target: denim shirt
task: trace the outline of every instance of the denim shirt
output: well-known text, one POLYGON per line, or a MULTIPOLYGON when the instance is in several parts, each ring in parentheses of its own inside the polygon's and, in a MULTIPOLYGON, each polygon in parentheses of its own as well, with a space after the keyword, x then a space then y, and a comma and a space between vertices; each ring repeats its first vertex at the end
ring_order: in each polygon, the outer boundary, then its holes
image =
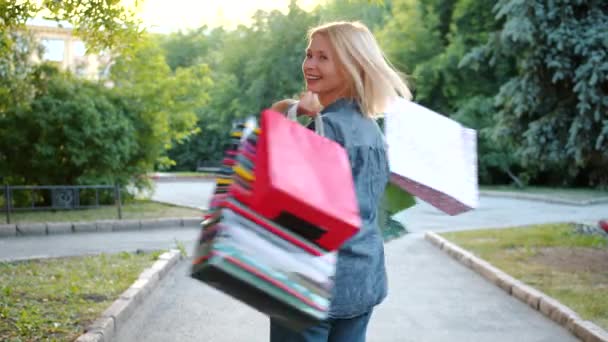
POLYGON ((326 137, 339 143, 347 151, 351 166, 362 223, 360 231, 339 249, 335 277, 335 282, 330 311, 330 318, 349 318, 369 312, 387 296, 387 280, 385 268, 383 239, 377 223, 378 210, 379 204, 389 178, 389 167, 384 139, 379 127, 375 121, 362 115, 358 105, 354 102, 346 99, 340 99, 326 107, 321 113, 323 120, 326 137))

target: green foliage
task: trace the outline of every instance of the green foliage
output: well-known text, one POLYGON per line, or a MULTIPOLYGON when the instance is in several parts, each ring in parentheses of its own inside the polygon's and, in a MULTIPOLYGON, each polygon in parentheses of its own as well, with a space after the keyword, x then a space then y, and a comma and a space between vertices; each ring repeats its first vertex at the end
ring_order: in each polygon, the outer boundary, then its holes
MULTIPOLYGON (((40 1, 32 0, 15 1, 11 0, 0 0, 0 33, 18 28, 23 29, 28 20, 41 15, 50 20, 69 24, 73 26, 76 34, 85 40, 89 49, 95 51, 105 48, 111 48, 119 51, 131 41, 136 39, 140 32, 139 21, 135 18, 134 13, 122 4, 120 0, 93 1, 71 0, 63 0, 59 1, 49 0, 40 1)), ((140 1, 136 0, 136 5, 140 1)))
POLYGON ((606 60, 608 24, 608 8, 603 1, 517 1, 501 0, 495 7, 497 18, 505 22, 499 35, 490 36, 486 44, 477 51, 478 60, 490 60, 495 63, 506 60, 516 60, 517 70, 515 75, 502 85, 496 99, 498 110, 495 120, 494 134, 517 145, 517 154, 524 161, 529 172, 540 181, 567 185, 575 184, 608 185, 608 124, 608 64, 606 60))
MULTIPOLYGON (((100 100, 86 101, 101 109, 106 102, 118 118, 116 129, 131 130, 130 142, 114 147, 120 150, 115 160, 105 160, 106 170, 113 170, 120 163, 119 178, 155 169, 193 170, 200 164, 217 164, 228 141, 228 132, 233 121, 259 112, 277 100, 297 96, 303 88, 301 66, 308 28, 330 20, 361 20, 373 30, 389 58, 398 69, 408 73, 417 101, 478 131, 479 173, 481 182, 488 184, 608 185, 608 141, 606 36, 608 32, 608 8, 599 0, 522 1, 516 0, 331 0, 306 13, 292 0, 287 12, 257 12, 249 26, 240 26, 233 30, 202 28, 163 36, 140 36, 137 22, 117 0, 99 2, 26 0, 17 3, 0 0, 0 121, 9 123, 9 111, 14 116, 55 107, 37 69, 30 65, 28 57, 38 49, 18 30, 27 20, 47 7, 48 17, 69 21, 93 48, 110 46, 120 53, 113 66, 111 76, 115 89, 100 92, 100 100)), ((22 138, 8 126, 0 126, 0 142, 12 145, 9 135, 22 147, 32 130, 24 128, 22 138)), ((0 171, 16 170, 6 151, 13 150, 2 146, 0 153, 0 171)), ((68 153, 55 147, 45 147, 36 152, 48 159, 68 153)), ((102 176, 92 170, 65 177, 83 182, 102 176)), ((93 85, 81 86, 84 95, 68 92, 70 98, 91 97, 93 85)), ((62 108, 84 109, 85 105, 62 104, 62 108)), ((83 160, 67 158, 76 165, 89 165, 83 160)), ((11 171, 11 177, 24 181, 24 177, 11 171)), ((93 158, 94 152, 86 151, 82 158, 93 158)), ((84 117, 79 123, 89 125, 84 117)))
POLYGON ((166 151, 172 144, 182 141, 196 131, 197 112, 208 100, 205 89, 212 85, 206 65, 195 65, 188 68, 178 68, 173 72, 166 64, 160 48, 150 39, 146 39, 116 60, 112 73, 115 88, 109 89, 99 84, 75 78, 46 65, 35 66, 30 64, 29 55, 35 47, 25 35, 15 41, 13 54, 0 54, 0 69, 7 77, 0 80, 0 96, 3 100, 0 113, 0 175, 4 176, 4 181, 14 184, 111 184, 115 182, 126 184, 133 182, 138 186, 144 186, 148 180, 139 176, 151 170, 157 165, 166 166, 172 162, 166 157, 166 151))
POLYGON ((208 102, 207 89, 212 85, 208 67, 202 63, 185 68, 178 67, 173 73, 167 64, 162 50, 157 42, 149 37, 144 37, 138 43, 133 45, 130 52, 123 57, 118 58, 111 71, 111 78, 115 85, 114 91, 121 94, 126 100, 130 112, 134 119, 135 129, 134 137, 138 147, 135 167, 141 170, 151 170, 156 166, 163 168, 171 166, 173 162, 164 153, 175 143, 181 142, 189 136, 197 131, 196 125, 197 119, 196 112, 208 102))
POLYGON ((161 46, 169 64, 187 66, 203 63, 208 64, 212 71, 213 86, 209 90, 209 103, 198 112, 198 132, 172 148, 168 155, 177 163, 174 170, 194 170, 199 164, 210 165, 218 163, 229 141, 228 132, 234 120, 259 113, 261 109, 266 108, 279 99, 296 97, 304 88, 301 66, 307 42, 306 33, 312 27, 322 22, 333 20, 361 20, 372 28, 382 26, 390 10, 389 4, 379 4, 365 0, 349 1, 338 0, 332 1, 312 12, 305 12, 292 0, 287 13, 257 11, 250 26, 241 26, 231 32, 220 29, 209 30, 205 28, 171 35, 163 39, 161 46))
MULTIPOLYGON (((307 45, 306 34, 309 28, 317 23, 316 15, 304 11, 292 3, 287 14, 275 11, 269 13, 261 12, 256 13, 252 27, 245 31, 245 38, 251 42, 247 45, 255 44, 255 48, 247 51, 240 51, 245 62, 242 70, 242 76, 246 86, 244 92, 249 110, 255 112, 268 107, 276 100, 297 95, 303 90, 303 78, 301 68, 305 50, 307 45)), ((229 70, 236 75, 241 75, 240 70, 229 70)))
POLYGON ((414 84, 416 101, 434 110, 449 116, 467 126, 478 130, 479 172, 481 182, 486 183, 523 182, 516 175, 520 168, 514 155, 512 145, 495 137, 490 130, 494 126, 493 113, 497 110, 494 106, 494 96, 513 71, 508 61, 493 64, 474 62, 470 56, 471 50, 486 41, 491 33, 499 28, 501 23, 495 20, 492 10, 495 1, 486 0, 430 1, 401 0, 394 2, 392 12, 393 17, 379 33, 380 39, 393 63, 401 69, 411 71, 414 84))
POLYGON ((424 14, 424 6, 419 2, 415 0, 395 0, 392 6, 391 20, 388 20, 386 24, 378 33, 378 38, 385 52, 391 61, 398 69, 411 74, 416 66, 436 56, 441 50, 441 44, 439 34, 433 30, 433 24, 438 19, 424 14))
POLYGON ((179 32, 160 37, 160 43, 162 48, 168 65, 174 72, 178 67, 185 68, 198 64, 203 63, 203 58, 208 54, 212 44, 212 40, 207 37, 208 29, 204 26, 201 28, 187 32, 179 32))
POLYGON ((136 143, 129 137, 135 133, 134 121, 122 97, 96 84, 72 78, 46 66, 38 66, 31 57, 40 56, 41 48, 30 35, 25 24, 30 19, 41 16, 73 27, 74 34, 85 41, 89 51, 110 50, 114 53, 127 54, 124 48, 139 36, 139 24, 131 12, 117 0, 105 1, 81 1, 77 0, 55 1, 12 1, 0 0, 0 174, 6 182, 22 184, 80 184, 99 182, 127 181, 131 176, 147 171, 137 167, 136 143))
POLYGON ((322 7, 318 8, 318 14, 322 23, 333 21, 360 21, 366 25, 372 30, 383 27, 391 11, 391 5, 390 1, 350 0, 335 0, 329 2, 322 7))
POLYGON ((86 184, 94 181, 111 183, 115 180, 125 180, 129 173, 125 166, 134 156, 136 146, 130 138, 135 132, 135 128, 126 111, 124 103, 107 89, 87 81, 75 79, 48 66, 42 65, 35 73, 36 77, 33 84, 36 94, 27 107, 11 107, 0 118, 0 144, 5 162, 0 165, 0 173, 7 176, 19 177, 25 184, 86 184))
MULTIPOLYGON (((303 79, 301 71, 301 64, 307 42, 306 35, 307 30, 319 21, 314 13, 307 13, 292 3, 288 12, 284 14, 278 11, 268 12, 258 11, 254 17, 254 22, 250 27, 240 26, 236 30, 228 32, 219 29, 209 32, 207 44, 213 47, 206 56, 198 57, 190 56, 183 59, 187 60, 208 63, 213 71, 212 75, 213 85, 209 90, 209 102, 198 111, 198 133, 187 138, 183 144, 174 147, 169 154, 177 163, 176 170, 194 170, 199 163, 210 165, 218 163, 229 141, 228 133, 234 120, 258 113, 280 99, 297 96, 303 88, 303 79)), ((185 51, 199 51, 187 47, 185 40, 179 39, 185 51)), ((163 47, 179 45, 165 42, 163 47)), ((174 52, 165 50, 165 55, 169 56, 174 52)), ((188 36, 193 33, 188 33, 181 36, 188 36)))
POLYGON ((26 33, 16 31, 12 32, 0 30, 0 116, 4 115, 8 108, 27 106, 35 93, 32 87, 32 81, 34 77, 34 67, 30 62, 31 56, 39 56, 41 51, 30 35, 26 33))
POLYGON ((209 91, 210 102, 198 112, 198 132, 187 138, 182 143, 177 145, 169 151, 169 157, 177 162, 176 170, 195 170, 197 166, 217 166, 221 160, 223 153, 229 143, 229 131, 234 120, 241 118, 248 114, 244 101, 237 77, 232 74, 217 72, 212 75, 214 85, 209 91))

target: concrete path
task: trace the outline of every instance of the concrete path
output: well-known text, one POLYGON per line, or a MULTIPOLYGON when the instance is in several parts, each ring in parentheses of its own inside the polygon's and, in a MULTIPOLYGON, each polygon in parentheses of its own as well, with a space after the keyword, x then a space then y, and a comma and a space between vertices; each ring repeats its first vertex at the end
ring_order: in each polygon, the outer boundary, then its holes
MULTIPOLYGON (((569 332, 517 300, 458 263, 424 240, 421 234, 412 234, 387 244, 386 253, 389 276, 390 295, 384 303, 377 308, 371 322, 368 338, 369 342, 472 341, 512 342, 537 341, 578 341, 569 332)), ((164 341, 254 342, 268 341, 268 319, 260 313, 189 277, 189 261, 185 261, 173 271, 130 320, 128 327, 118 332, 118 341, 126 342, 135 341, 157 342, 164 341)))
POLYGON ((153 200, 163 202, 177 204, 183 206, 202 209, 206 209, 215 186, 215 182, 208 180, 202 180, 200 181, 181 182, 177 181, 164 181, 155 183, 155 188, 154 193, 151 197, 153 200))
POLYGON ((590 221, 595 222, 603 218, 608 218, 608 203, 585 206, 575 206, 560 204, 554 204, 536 201, 522 200, 508 198, 480 197, 480 207, 472 211, 456 216, 449 216, 422 201, 415 206, 398 214, 396 218, 405 223, 409 231, 415 232, 432 231, 438 232, 454 230, 460 230, 484 228, 499 228, 541 223, 590 221))
MULTIPOLYGON (((481 197, 481 209, 451 218, 422 203, 399 215, 412 233, 387 244, 386 252, 390 291, 388 299, 376 310, 370 326, 369 341, 536 341, 577 341, 570 333, 485 280, 472 271, 459 264, 423 239, 422 232, 429 230, 440 231, 486 227, 498 227, 557 221, 594 220, 608 216, 608 204, 578 207, 517 200, 481 197)), ((175 269, 130 320, 129 326, 117 333, 120 341, 268 341, 268 319, 252 309, 188 277, 189 264, 187 259, 175 269)), ((182 228, 148 231, 82 234, 0 239, 0 261, 35 256, 55 256, 174 247, 179 240, 191 251, 199 230, 182 228)), ((158 183, 156 198, 168 202, 178 199, 180 203, 189 203, 197 207, 204 206, 212 188, 208 182, 190 183, 158 183)))
POLYGON ((118 232, 84 233, 4 238, 0 238, 0 261, 22 260, 26 259, 71 256, 106 253, 117 253, 123 251, 135 252, 139 249, 144 251, 174 248, 179 244, 183 244, 189 249, 199 233, 199 229, 189 228, 168 229, 133 231, 118 232))
MULTIPOLYGON (((431 230, 437 232, 450 230, 473 229, 487 227, 500 227, 552 222, 590 221, 608 218, 608 203, 598 204, 587 206, 575 206, 509 198, 480 197, 480 208, 467 213, 451 217, 423 202, 399 214, 397 218, 405 223, 410 231, 419 232, 431 230)), ((213 189, 213 182, 208 180, 202 180, 198 182, 160 182, 156 184, 156 192, 152 198, 156 200, 202 208, 206 207, 213 189)))

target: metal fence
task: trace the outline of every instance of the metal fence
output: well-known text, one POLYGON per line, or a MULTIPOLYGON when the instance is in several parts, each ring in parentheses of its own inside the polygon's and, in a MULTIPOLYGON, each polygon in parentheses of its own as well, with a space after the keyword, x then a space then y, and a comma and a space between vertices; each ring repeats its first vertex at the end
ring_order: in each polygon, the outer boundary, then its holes
POLYGON ((4 210, 6 217, 6 223, 9 224, 11 220, 11 213, 21 211, 60 210, 73 210, 94 208, 98 208, 104 206, 116 206, 118 219, 122 219, 121 193, 119 185, 89 185, 75 186, 59 185, 37 186, 18 186, 4 185, 2 195, 4 202, 4 210), (27 205, 14 203, 18 196, 20 202, 28 201, 27 205), (102 203, 102 197, 110 199, 112 203, 102 203), (86 192, 85 196, 81 195, 86 192))

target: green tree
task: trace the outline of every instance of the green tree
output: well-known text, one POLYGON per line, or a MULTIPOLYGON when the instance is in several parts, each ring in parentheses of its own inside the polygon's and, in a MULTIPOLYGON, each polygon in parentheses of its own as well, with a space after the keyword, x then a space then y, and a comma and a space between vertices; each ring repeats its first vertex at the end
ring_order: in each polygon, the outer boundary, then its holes
POLYGON ((501 87, 496 99, 498 109, 494 134, 509 140, 516 146, 518 154, 537 181, 563 185, 608 185, 608 119, 608 62, 605 55, 608 50, 608 6, 601 0, 590 1, 568 0, 549 2, 537 0, 524 2, 508 0, 499 0, 495 8, 497 18, 505 21, 499 34, 488 37, 487 44, 477 50, 475 56, 481 61, 502 61, 506 59, 517 60, 517 72, 501 87))
POLYGON ((202 64, 184 68, 177 68, 173 73, 167 64, 162 50, 156 40, 145 35, 141 41, 131 47, 132 51, 117 59, 111 70, 111 78, 114 83, 114 91, 125 97, 131 111, 135 117, 138 160, 141 169, 150 170, 156 166, 162 168, 170 167, 173 163, 166 155, 166 151, 174 144, 182 141, 197 131, 196 125, 197 119, 196 112, 206 104, 208 100, 207 90, 211 85, 208 67, 202 64))
MULTIPOLYGON (((307 44, 306 35, 309 28, 318 22, 317 16, 300 9, 293 0, 286 15, 278 11, 268 12, 258 12, 254 17, 254 22, 248 34, 258 38, 254 41, 257 46, 254 53, 248 53, 249 57, 245 61, 243 72, 243 80, 246 86, 245 93, 250 110, 255 112, 268 107, 276 100, 295 96, 303 90, 303 79, 301 67, 307 44)), ((238 69, 231 72, 238 75, 238 69)))
POLYGON ((169 157, 177 162, 173 170, 193 171, 199 166, 218 166, 222 159, 223 153, 230 143, 229 132, 233 122, 238 119, 257 114, 246 110, 246 106, 242 103, 241 90, 237 81, 237 77, 231 74, 215 73, 212 76, 214 86, 209 89, 209 103, 198 112, 198 132, 187 138, 183 143, 175 145, 169 152, 169 157))
POLYGON ((33 18, 43 16, 48 19, 70 25, 74 28, 74 33, 86 42, 89 49, 93 51, 104 49, 110 49, 115 52, 119 52, 137 38, 140 32, 139 23, 131 10, 121 5, 120 0, 96 1, 66 0, 59 1, 47 0, 42 1, 32 0, 15 1, 11 0, 0 0, 0 115, 5 115, 10 106, 27 106, 36 90, 32 88, 31 76, 34 68, 31 62, 31 57, 41 52, 40 48, 28 33, 26 22, 33 18))
POLYGON ((110 183, 122 180, 124 185, 133 173, 127 166, 134 157, 137 147, 131 138, 135 133, 135 127, 124 102, 109 90, 92 82, 75 79, 68 74, 60 72, 53 67, 43 65, 37 68, 34 83, 36 94, 28 107, 10 107, 6 115, 0 117, 1 130, 0 143, 5 160, 0 164, 0 173, 6 177, 5 181, 29 184, 87 184, 101 182, 110 183))
POLYGON ((41 51, 39 46, 29 34, 22 32, 11 32, 5 31, 0 33, 0 52, 0 116, 4 116, 9 108, 20 106, 25 106, 32 100, 35 93, 32 82, 36 68, 30 61, 32 56, 40 56, 41 51))
POLYGON ((204 63, 203 61, 208 54, 211 47, 212 49, 213 40, 209 38, 207 26, 204 26, 197 29, 185 32, 180 31, 160 38, 161 46, 164 51, 165 59, 171 70, 175 71, 178 67, 185 68, 204 63))
POLYGON ((441 105, 444 97, 436 96, 436 89, 441 89, 440 81, 434 80, 440 78, 440 67, 436 66, 438 57, 445 48, 442 37, 438 29, 439 23, 439 17, 430 5, 416 0, 399 0, 392 3, 392 17, 378 34, 379 40, 388 57, 398 69, 411 75, 411 82, 415 90, 416 98, 427 106, 439 111, 446 112, 441 105))
POLYGON ((482 183, 521 182, 517 175, 519 170, 512 146, 506 142, 497 140, 490 130, 494 125, 493 115, 496 111, 494 104, 494 97, 500 87, 513 72, 513 60, 488 63, 480 63, 469 56, 474 49, 501 27, 501 21, 495 19, 492 10, 495 2, 490 0, 426 1, 402 0, 393 2, 392 13, 393 17, 379 33, 379 37, 389 57, 399 69, 409 71, 414 85, 416 101, 430 108, 453 118, 467 126, 479 130, 479 175, 482 183))
MULTIPOLYGON (((130 11, 117 0, 103 1, 91 1, 69 0, 58 1, 46 0, 42 1, 32 0, 15 1, 11 0, 0 0, 0 122, 0 174, 5 180, 18 179, 20 183, 26 180, 37 182, 42 180, 31 176, 31 172, 19 165, 21 156, 24 161, 43 164, 49 160, 31 161, 27 156, 40 158, 40 154, 31 153, 29 144, 24 144, 24 139, 31 138, 30 144, 36 145, 39 137, 30 133, 36 125, 48 125, 40 111, 48 109, 43 104, 51 103, 49 99, 55 96, 65 95, 66 100, 80 97, 86 99, 98 89, 90 84, 82 85, 82 95, 76 94, 81 84, 76 81, 76 88, 68 91, 67 80, 59 81, 59 76, 48 76, 48 68, 32 64, 31 56, 41 53, 41 49, 28 32, 25 24, 30 19, 44 15, 47 19, 59 21, 74 27, 75 34, 85 41, 90 50, 110 49, 116 52, 137 38, 140 31, 138 22, 130 11), (40 82, 50 77, 53 84, 40 82), (14 154, 17 146, 21 148, 21 153, 14 154), (26 127, 24 123, 31 123, 34 127, 26 127), (34 119, 42 120, 39 124, 34 119), (19 174, 20 169, 24 174, 19 174)), ((80 182, 82 177, 72 170, 61 183, 78 178, 80 182)), ((101 103, 107 100, 106 95, 101 89, 100 100, 93 105, 105 108, 101 103)), ((57 163, 52 172, 61 168, 57 163)), ((53 147, 49 147, 45 153, 49 154, 53 147)), ((109 106, 108 111, 115 110, 109 106)))
MULTIPOLYGON (((42 15, 48 19, 72 25, 76 34, 85 40, 89 49, 96 50, 107 48, 118 50, 127 45, 137 37, 140 32, 140 23, 136 18, 133 11, 122 5, 120 0, 93 1, 71 0, 45 0, 41 1, 31 0, 14 1, 10 0, 0 0, 0 32, 18 29, 24 29, 28 20, 42 15)), ((3 54, 8 51, 0 50, 3 54)), ((140 2, 135 0, 136 5, 140 2)))
POLYGON ((333 21, 360 21, 369 27, 372 32, 383 27, 391 12, 392 1, 349 0, 331 0, 316 9, 320 18, 321 23, 333 21))
POLYGON ((442 54, 447 62, 443 66, 446 82, 443 90, 453 109, 451 117, 462 123, 478 130, 479 176, 482 183, 488 184, 513 182, 522 187, 525 181, 520 178, 521 166, 514 153, 515 147, 507 141, 493 135, 492 130, 495 125, 494 114, 497 110, 493 98, 500 88, 515 72, 514 59, 507 59, 490 63, 478 63, 469 57, 470 53, 502 27, 503 22, 495 18, 492 9, 496 1, 491 0, 459 0, 453 7, 452 18, 447 47, 442 54))
POLYGON ((297 96, 303 89, 303 80, 301 66, 306 46, 306 31, 318 22, 317 14, 305 12, 293 1, 286 14, 276 11, 268 12, 258 11, 251 26, 241 26, 232 31, 213 30, 208 33, 207 40, 212 47, 207 54, 195 60, 200 63, 208 63, 212 71, 213 87, 209 88, 210 101, 198 112, 199 132, 188 139, 181 145, 176 145, 169 154, 177 161, 176 169, 193 169, 199 162, 210 163, 219 162, 222 154, 229 141, 228 134, 233 121, 251 115, 258 115, 260 111, 280 99, 297 96))

